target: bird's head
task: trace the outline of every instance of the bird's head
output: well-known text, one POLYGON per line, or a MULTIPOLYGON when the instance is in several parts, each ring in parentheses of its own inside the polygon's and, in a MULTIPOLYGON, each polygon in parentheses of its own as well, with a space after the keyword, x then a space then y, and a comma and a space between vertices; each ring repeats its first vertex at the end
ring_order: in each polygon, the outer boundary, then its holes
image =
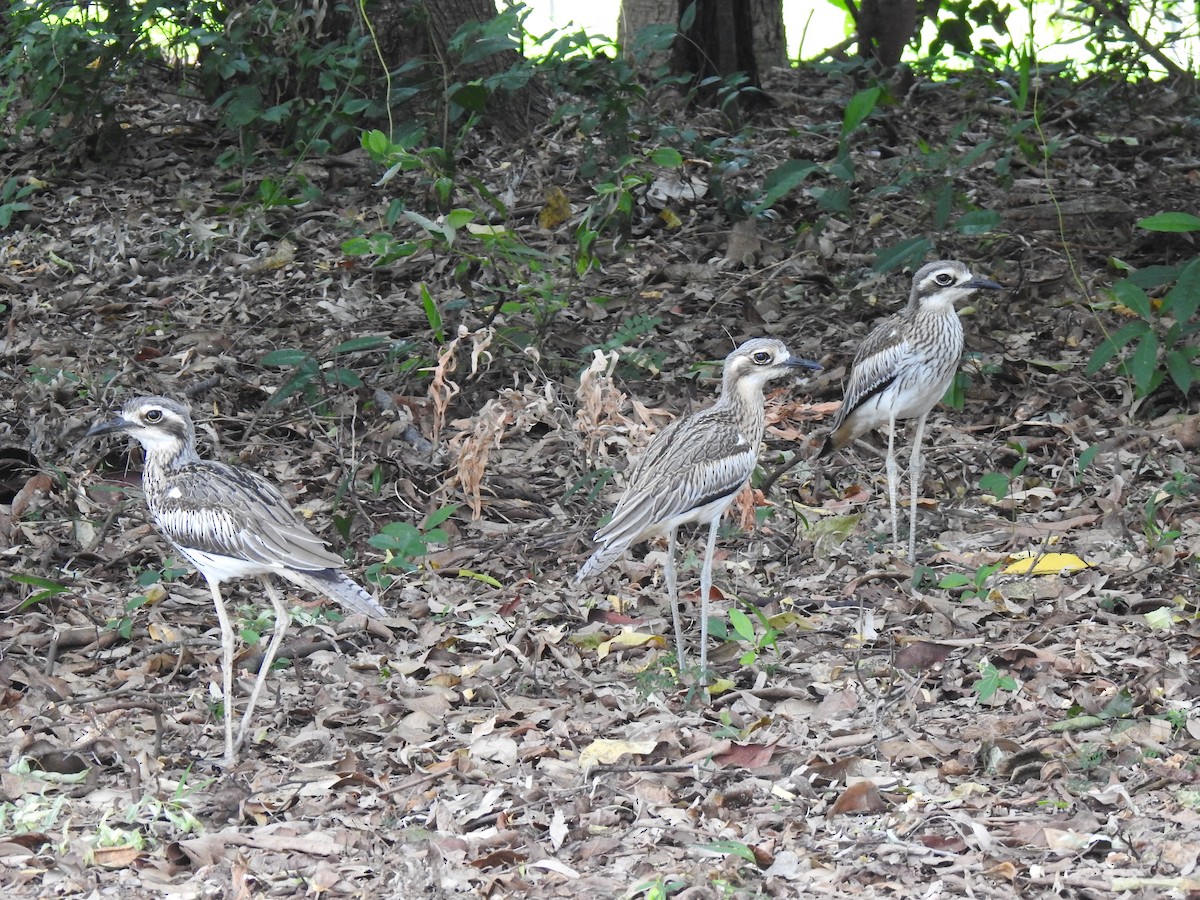
POLYGON ((974 276, 963 262, 952 260, 939 260, 928 264, 919 269, 913 278, 912 301, 924 307, 952 307, 957 300, 966 298, 978 289, 1001 290, 1003 286, 988 279, 974 276))
POLYGON ((772 338, 756 338, 745 342, 727 356, 724 365, 723 381, 727 387, 733 384, 748 384, 760 388, 771 380, 802 369, 820 370, 820 365, 813 361, 792 355, 783 341, 772 338))
POLYGON ((118 415, 111 419, 94 424, 87 433, 89 437, 106 435, 120 432, 125 433, 139 441, 148 453, 163 452, 176 452, 182 447, 190 447, 194 441, 194 429, 187 406, 166 398, 155 396, 143 396, 128 400, 118 415))

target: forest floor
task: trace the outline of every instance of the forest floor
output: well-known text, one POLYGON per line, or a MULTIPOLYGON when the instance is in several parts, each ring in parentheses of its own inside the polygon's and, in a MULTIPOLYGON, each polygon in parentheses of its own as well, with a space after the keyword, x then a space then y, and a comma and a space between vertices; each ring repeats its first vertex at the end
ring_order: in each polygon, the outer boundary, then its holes
MULTIPOLYGON (((578 276, 576 227, 601 208, 587 155, 608 152, 604 129, 540 128, 517 142, 474 137, 460 150, 453 207, 477 210, 442 233, 420 169, 386 181, 363 153, 279 169, 219 170, 212 124, 162 96, 130 108, 120 151, 94 157, 54 157, 46 148, 4 153, 6 170, 35 177, 37 188, 5 234, 0 279, 0 891, 6 897, 1200 897, 1199 436, 1190 407, 1168 383, 1144 401, 1114 364, 1088 374, 1095 347, 1131 319, 1107 291, 1120 267, 1179 265, 1198 253, 1188 234, 1150 233, 1134 223, 1160 211, 1196 211, 1200 139, 1196 104, 1168 88, 1048 84, 1036 125, 999 85, 972 79, 922 86, 877 113, 845 141, 852 170, 837 166, 840 128, 855 86, 833 75, 779 73, 768 87, 776 105, 745 139, 718 141, 725 126, 715 114, 668 119, 636 145, 626 170, 630 216, 596 241, 597 266, 578 276), (438 534, 395 558, 382 621, 346 620, 315 597, 291 593, 294 628, 270 677, 251 739, 233 770, 221 768, 220 641, 208 589, 153 529, 137 489, 140 456, 121 441, 83 439, 123 398, 146 392, 192 402, 203 452, 275 479, 331 545, 345 551, 353 578, 379 571, 384 553, 367 541, 393 522, 420 525, 456 504, 438 534), (710 698, 678 676, 662 582, 663 542, 640 545, 592 583, 571 581, 616 496, 627 457, 673 417, 711 402, 719 383, 714 365, 745 337, 773 335, 824 370, 770 390, 767 474, 786 460, 799 459, 766 493, 749 493, 727 519, 719 543, 709 660, 719 680, 710 698), (959 258, 1007 290, 975 297, 961 312, 967 337, 958 402, 930 416, 920 488, 918 566, 892 547, 882 458, 854 447, 814 465, 851 359, 871 323, 904 303, 908 276, 872 265, 908 245, 922 259, 959 258), (789 158, 819 165, 800 188, 736 227, 729 214, 789 158), (357 234, 389 234, 408 254, 374 267, 342 243, 357 234), (718 162, 696 154, 679 168, 646 156, 686 127, 718 162), (398 197, 430 221, 401 216, 389 230, 388 204, 398 197), (751 641, 728 630, 729 609, 747 613, 751 641), (1020 574, 1023 553, 1041 558, 1047 574, 1020 574), (295 202, 271 203, 268 178, 295 202)), ((243 701, 270 609, 253 579, 224 586, 249 645, 238 659, 243 701)), ((682 576, 693 654, 699 541, 689 534, 682 576)))

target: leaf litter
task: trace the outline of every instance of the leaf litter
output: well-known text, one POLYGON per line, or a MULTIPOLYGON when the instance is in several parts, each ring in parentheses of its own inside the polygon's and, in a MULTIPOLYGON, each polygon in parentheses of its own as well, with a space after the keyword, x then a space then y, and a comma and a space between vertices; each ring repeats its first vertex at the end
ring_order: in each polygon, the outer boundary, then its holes
MULTIPOLYGON (((4 478, 0 730, 0 886, 10 898, 53 894, 421 896, 644 896, 655 883, 690 886, 683 896, 1186 896, 1199 890, 1195 556, 1200 547, 1190 408, 1139 404, 1113 370, 1085 379, 1082 366, 1113 321, 1093 308, 1113 253, 1138 266, 1175 261, 1180 248, 1129 245, 1128 219, 1188 205, 1190 173, 1080 139, 1063 119, 1056 193, 1092 201, 1117 192, 1130 212, 1071 206, 1067 240, 1041 211, 1046 185, 1021 159, 1011 192, 987 174, 989 151, 955 181, 1012 226, 987 239, 940 233, 937 254, 964 257, 1012 289, 967 311, 964 405, 931 418, 919 520, 923 573, 890 554, 882 460, 860 448, 816 466, 810 459, 858 341, 908 294, 902 276, 868 272, 877 251, 929 230, 925 197, 890 194, 884 215, 848 209, 817 234, 784 223, 814 219, 813 193, 790 193, 775 206, 783 220, 730 227, 700 173, 639 201, 632 235, 578 282, 540 345, 512 343, 522 313, 495 313, 480 299, 504 288, 493 269, 457 274, 445 254, 419 253, 377 270, 340 256, 341 223, 388 204, 365 163, 357 185, 329 193, 332 211, 230 205, 205 139, 155 132, 115 164, 87 165, 48 187, 4 247, 6 395, 0 442, 38 461, 4 478), (290 595, 297 630, 282 650, 242 765, 220 771, 219 646, 207 588, 172 560, 136 494, 138 461, 122 447, 80 443, 85 428, 130 390, 188 396, 197 410, 203 453, 254 467, 276 480, 360 576, 378 558, 365 541, 391 521, 414 522, 456 502, 448 537, 382 593, 392 618, 359 626, 307 596, 290 595), (825 364, 824 374, 775 392, 763 470, 801 458, 769 491, 748 491, 720 544, 718 617, 741 608, 765 642, 715 641, 711 657, 727 687, 705 703, 671 667, 658 544, 636 550, 594 585, 570 585, 629 456, 673 417, 712 400, 715 370, 695 366, 762 332, 825 364), (618 324, 642 313, 660 321, 620 352, 599 351, 618 324), (313 354, 315 369, 284 371, 257 361, 289 347, 313 354), (417 284, 440 304, 448 340, 435 341, 417 284), (364 333, 385 338, 379 348, 323 355, 364 333), (980 488, 988 474, 1004 476, 1002 494, 980 488), (290 377, 296 393, 269 404, 290 377)), ((814 79, 807 104, 762 127, 746 178, 823 148, 809 122, 838 121, 851 87, 814 79)), ((590 198, 583 180, 552 177, 567 219, 502 223, 553 255, 590 198)), ((916 102, 893 122, 903 138, 938 144, 970 110, 943 90, 937 106, 916 102)), ((241 631, 242 697, 266 621, 254 584, 228 585, 241 631)), ((899 164, 856 146, 860 189, 887 188, 899 164)), ((478 143, 476 154, 550 173, 536 141, 514 148, 478 143)), ((1182 123, 1150 142, 1195 164, 1194 126, 1182 123)), ((1105 127, 1130 133, 1153 127, 1129 106, 1105 105, 1105 127)), ((959 140, 976 147, 1008 126, 991 112, 959 140)))

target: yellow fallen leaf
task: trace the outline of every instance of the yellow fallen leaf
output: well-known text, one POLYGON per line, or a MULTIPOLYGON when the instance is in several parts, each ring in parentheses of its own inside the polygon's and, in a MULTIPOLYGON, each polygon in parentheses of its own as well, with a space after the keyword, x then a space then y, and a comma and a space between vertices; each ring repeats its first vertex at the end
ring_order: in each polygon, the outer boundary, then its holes
POLYGON ((1090 567, 1092 565, 1075 554, 1067 553, 1049 553, 1038 556, 1030 556, 1018 559, 1003 570, 1003 574, 1010 574, 1057 575, 1063 573, 1074 573, 1090 567))
POLYGON ((629 741, 598 739, 581 751, 579 758, 579 766, 585 772, 596 765, 615 763, 623 754, 642 755, 652 752, 658 742, 653 740, 629 741))
POLYGON ((669 209, 664 208, 658 215, 668 228, 672 230, 681 227, 682 223, 678 216, 669 209))
POLYGON ((276 246, 271 255, 260 261, 255 267, 256 271, 276 270, 291 264, 295 259, 295 246, 286 239, 282 239, 276 246))
POLYGON ((169 643, 173 643, 181 640, 182 636, 181 632, 171 626, 164 623, 156 622, 148 622, 147 630, 152 639, 158 642, 169 643))
POLYGON ((466 226, 468 232, 473 235, 480 236, 498 236, 506 233, 507 229, 503 226, 472 223, 468 223, 466 226))
POLYGON ((548 230, 555 227, 568 219, 571 213, 570 203, 564 192, 558 187, 553 187, 547 191, 546 203, 538 215, 538 223, 541 228, 548 230))
POLYGON ((737 687, 736 683, 728 679, 718 678, 711 684, 707 688, 711 696, 717 696, 737 687))
POLYGON ((616 636, 597 645, 597 659, 603 659, 614 649, 619 649, 642 646, 652 642, 656 643, 660 647, 665 646, 665 639, 659 635, 636 632, 626 629, 616 636))

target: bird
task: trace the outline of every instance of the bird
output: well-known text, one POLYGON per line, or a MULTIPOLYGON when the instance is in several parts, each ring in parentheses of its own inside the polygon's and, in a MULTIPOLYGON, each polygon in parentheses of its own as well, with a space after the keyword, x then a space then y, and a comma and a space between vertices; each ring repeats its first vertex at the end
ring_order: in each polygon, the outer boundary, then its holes
POLYGON ((243 743, 263 684, 290 622, 289 610, 267 576, 273 574, 336 601, 351 612, 374 617, 386 617, 386 610, 356 582, 340 571, 346 563, 309 530, 276 486, 253 471, 198 456, 195 429, 188 407, 163 396, 140 396, 127 400, 116 417, 95 423, 86 434, 91 437, 122 433, 136 439, 144 449, 143 492, 152 517, 161 534, 204 576, 211 592, 221 630, 225 750, 225 763, 232 768, 243 743), (233 732, 232 670, 235 638, 221 590, 223 581, 257 575, 273 604, 275 615, 274 632, 256 678, 235 739, 233 732))
POLYGON ((996 281, 974 276, 966 264, 955 260, 938 260, 922 266, 914 276, 909 302, 904 309, 877 324, 856 352, 842 404, 817 458, 826 457, 864 433, 886 424, 888 428, 887 472, 893 544, 898 544, 897 492, 899 475, 894 453, 896 422, 916 418, 909 469, 910 507, 909 562, 915 562, 917 493, 921 464, 921 446, 927 415, 945 394, 958 367, 963 348, 963 329, 954 304, 978 290, 1002 290, 996 281))
POLYGON ((669 541, 665 570, 666 587, 671 600, 678 666, 685 669, 685 655, 674 562, 678 526, 689 523, 708 524, 708 535, 701 575, 701 634, 699 670, 701 685, 707 681, 708 604, 712 581, 712 565, 719 520, 755 471, 765 430, 764 387, 769 381, 803 369, 820 369, 818 363, 792 355, 782 340, 758 337, 744 342, 724 359, 721 392, 714 405, 664 427, 629 470, 624 491, 608 521, 594 535, 597 547, 575 576, 576 584, 603 571, 637 541, 665 533, 669 541))

